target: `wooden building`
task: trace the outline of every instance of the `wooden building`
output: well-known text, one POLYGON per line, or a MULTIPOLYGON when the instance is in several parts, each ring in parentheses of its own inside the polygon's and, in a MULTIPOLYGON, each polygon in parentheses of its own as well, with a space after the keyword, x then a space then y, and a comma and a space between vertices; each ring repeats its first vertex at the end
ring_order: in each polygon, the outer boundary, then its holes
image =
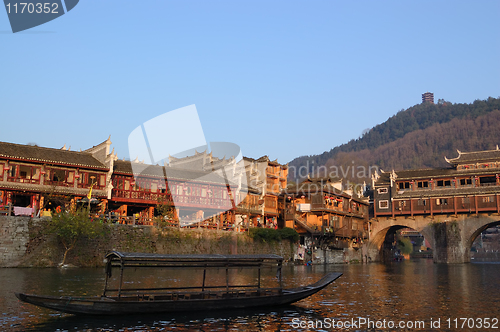
POLYGON ((324 243, 333 248, 347 248, 352 241, 358 246, 368 235, 369 202, 365 200, 351 196, 343 192, 341 182, 335 182, 328 178, 308 178, 296 186, 291 186, 280 196, 280 203, 286 227, 295 228, 301 235, 317 237, 324 243))
POLYGON ((22 145, 10 143, 0 142, 0 206, 12 206, 16 208, 15 214, 37 215, 41 209, 51 210, 63 205, 81 203, 86 197, 92 185, 92 194, 99 206, 98 210, 105 210, 108 199, 111 193, 111 189, 109 185, 110 169, 113 159, 108 151, 112 141, 108 140, 83 152, 71 151, 65 148, 59 149, 46 148, 33 145, 22 145))
POLYGON ((224 228, 231 227, 234 222, 234 196, 238 191, 237 186, 215 172, 196 171, 191 169, 187 169, 164 166, 142 164, 137 161, 131 161, 117 160, 114 165, 112 179, 113 189, 110 207, 120 218, 128 217, 134 222, 145 224, 150 223, 156 214, 155 209, 158 205, 167 205, 172 207, 172 214, 170 218, 171 222, 180 222, 181 226, 193 225, 214 228, 224 228))
POLYGON ((415 170, 393 171, 374 175, 372 179, 374 217, 380 216, 413 215, 426 215, 489 212, 500 213, 500 182, 499 178, 500 170, 500 151, 497 146, 496 150, 472 152, 458 152, 458 157, 451 159, 445 158, 450 166, 446 168, 415 170))
POLYGON ((245 169, 247 177, 247 184, 249 189, 248 200, 253 202, 254 211, 251 215, 251 224, 256 227, 282 228, 283 224, 282 219, 280 224, 278 204, 280 194, 287 188, 288 165, 279 164, 277 160, 271 161, 266 155, 256 159, 244 157, 245 169))
POLYGON ((92 206, 96 213, 111 215, 119 222, 149 224, 161 213, 159 209, 166 206, 169 211, 168 221, 183 226, 215 228, 220 229, 256 227, 284 227, 284 222, 280 218, 279 196, 286 187, 288 167, 270 159, 266 156, 256 159, 246 158, 236 161, 234 157, 218 158, 206 152, 196 152, 191 156, 180 158, 170 157, 169 162, 162 165, 149 165, 134 161, 119 160, 114 151, 110 152, 110 138, 102 143, 84 151, 71 151, 65 148, 57 149, 0 142, 0 206, 15 206, 17 211, 36 216, 42 209, 51 210, 59 207, 88 203, 87 196, 92 186, 92 206))

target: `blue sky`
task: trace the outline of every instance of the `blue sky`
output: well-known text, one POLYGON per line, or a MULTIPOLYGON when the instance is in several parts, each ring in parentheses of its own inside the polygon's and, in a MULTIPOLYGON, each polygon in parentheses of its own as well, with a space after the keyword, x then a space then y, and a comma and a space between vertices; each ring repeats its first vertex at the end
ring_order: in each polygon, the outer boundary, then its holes
POLYGON ((494 1, 276 1, 254 1, 82 0, 72 11, 53 21, 26 31, 12 34, 6 11, 0 9, 0 116, 0 142, 29 143, 58 148, 65 144, 74 150, 85 149, 104 141, 109 135, 120 158, 128 157, 127 138, 134 128, 155 117, 169 111, 195 103, 207 142, 231 142, 239 145, 244 155, 255 158, 265 155, 284 163, 302 155, 318 154, 360 136, 363 130, 383 122, 397 112, 421 102, 421 93, 432 91, 436 98, 458 103, 500 96, 500 1, 494 1))

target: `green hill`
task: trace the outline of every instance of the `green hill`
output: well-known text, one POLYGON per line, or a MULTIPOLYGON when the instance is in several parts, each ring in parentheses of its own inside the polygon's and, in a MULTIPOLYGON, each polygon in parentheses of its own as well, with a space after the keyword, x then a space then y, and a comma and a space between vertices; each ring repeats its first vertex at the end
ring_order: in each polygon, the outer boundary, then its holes
POLYGON ((330 176, 342 178, 359 183, 368 180, 368 167, 378 167, 385 170, 414 169, 447 166, 443 156, 454 157, 458 154, 455 150, 468 151, 494 149, 500 142, 500 98, 490 98, 486 100, 477 100, 470 104, 454 104, 440 100, 437 104, 426 103, 413 106, 394 115, 385 122, 374 127, 357 139, 336 147, 319 155, 303 156, 295 159, 289 163, 291 170, 289 174, 289 181, 295 181, 304 177, 308 172, 313 176, 330 176), (365 176, 361 176, 364 167, 365 176))

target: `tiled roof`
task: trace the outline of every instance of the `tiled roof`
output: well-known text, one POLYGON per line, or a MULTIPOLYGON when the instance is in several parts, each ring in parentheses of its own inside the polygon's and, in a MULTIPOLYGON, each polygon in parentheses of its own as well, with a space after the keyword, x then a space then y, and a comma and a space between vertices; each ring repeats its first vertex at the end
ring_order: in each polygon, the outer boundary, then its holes
POLYGON ((285 195, 290 194, 319 193, 328 193, 336 195, 340 197, 351 198, 351 196, 337 189, 332 186, 325 184, 321 186, 321 182, 303 182, 297 185, 292 185, 287 188, 286 189, 283 194, 285 195))
MULTIPOLYGON (((445 177, 451 177, 476 176, 491 174, 495 174, 500 172, 500 169, 483 168, 485 169, 464 169, 458 170, 454 168, 440 168, 436 169, 427 169, 413 170, 395 171, 397 177, 394 181, 410 180, 429 179, 433 178, 434 179, 445 177)), ((380 173, 380 178, 376 181, 376 185, 386 184, 390 183, 390 172, 380 173)))
POLYGON ((0 158, 9 158, 33 162, 55 164, 62 164, 90 168, 97 168, 104 169, 107 167, 95 158, 90 153, 86 152, 69 151, 65 150, 42 147, 16 144, 12 143, 0 142, 0 158))
MULTIPOLYGON (((54 191, 54 193, 70 194, 77 195, 86 196, 90 190, 86 188, 65 187, 59 186, 54 187, 49 185, 32 184, 11 182, 0 182, 0 189, 10 189, 21 190, 29 192, 47 192, 54 191)), ((92 194, 98 196, 106 196, 107 194, 106 190, 98 189, 93 189, 92 194)))
POLYGON ((196 171, 188 169, 170 167, 166 167, 155 165, 139 164, 141 163, 134 164, 134 171, 132 168, 132 162, 128 161, 118 160, 114 162, 114 172, 119 173, 124 173, 132 175, 134 172, 139 173, 145 176, 162 177, 167 176, 167 178, 186 181, 188 180, 192 181, 213 183, 222 184, 226 184, 224 178, 220 176, 218 172, 212 172, 196 171))
POLYGON ((273 161, 271 161, 267 155, 264 155, 257 159, 252 158, 243 156, 243 160, 250 162, 266 162, 269 164, 273 166, 282 166, 284 170, 288 168, 288 164, 280 164, 277 159, 273 161))
POLYGON ((483 151, 471 152, 462 152, 457 150, 459 156, 455 158, 449 159, 445 157, 447 162, 453 165, 463 164, 478 163, 496 161, 500 161, 500 151, 497 146, 496 150, 483 151))

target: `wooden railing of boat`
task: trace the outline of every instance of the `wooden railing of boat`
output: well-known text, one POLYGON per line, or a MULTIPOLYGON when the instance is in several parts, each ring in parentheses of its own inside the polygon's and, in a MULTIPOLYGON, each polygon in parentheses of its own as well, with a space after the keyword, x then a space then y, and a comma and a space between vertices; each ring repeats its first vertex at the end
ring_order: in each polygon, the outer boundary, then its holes
POLYGON ((281 294, 283 286, 281 273, 283 258, 277 255, 169 255, 138 253, 127 253, 114 251, 106 254, 106 276, 103 297, 120 298, 154 299, 163 298, 167 300, 181 297, 198 298, 202 299, 211 297, 224 298, 240 296, 258 296, 262 294, 281 294), (178 268, 194 268, 203 269, 203 279, 200 285, 180 287, 136 288, 124 287, 124 270, 128 268, 149 268, 147 267, 178 268), (258 270, 257 284, 231 284, 229 280, 229 269, 253 268, 258 270), (277 279, 278 287, 272 288, 262 288, 261 281, 261 270, 267 267, 273 267, 277 269, 277 279), (220 285, 206 285, 206 271, 213 268, 224 268, 226 273, 225 283, 220 285), (118 288, 109 288, 109 282, 114 268, 118 268, 120 272, 118 288))

